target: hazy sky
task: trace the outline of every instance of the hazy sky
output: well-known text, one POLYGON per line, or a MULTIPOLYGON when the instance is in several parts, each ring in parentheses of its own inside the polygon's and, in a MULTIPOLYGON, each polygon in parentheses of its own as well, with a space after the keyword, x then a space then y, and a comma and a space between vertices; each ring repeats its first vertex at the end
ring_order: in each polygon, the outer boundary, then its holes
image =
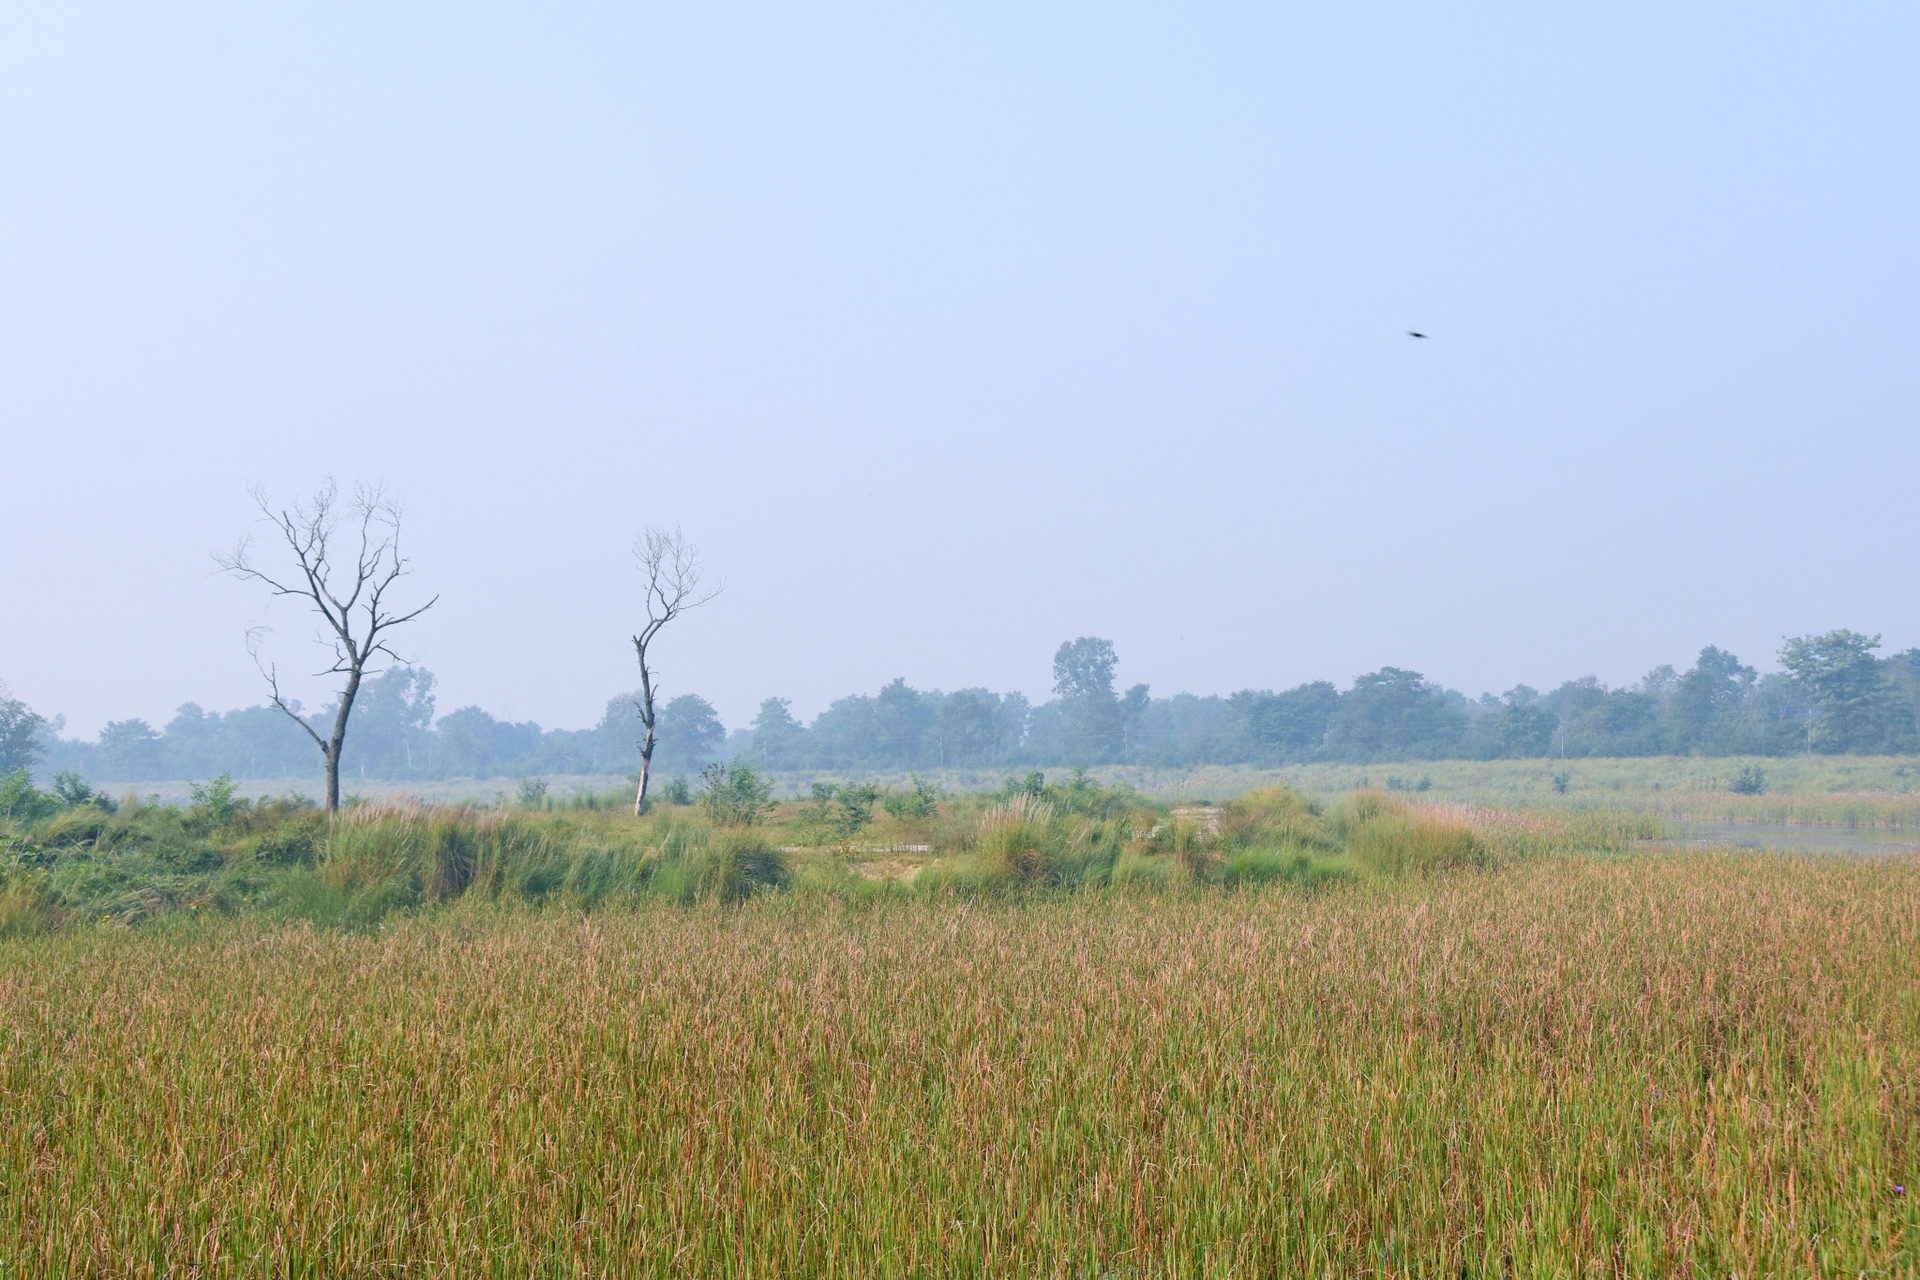
POLYGON ((634 536, 647 523, 682 524, 728 590, 661 644, 667 691, 704 693, 735 726, 776 693, 802 714, 889 680, 1047 692, 1055 645, 1083 633, 1115 641, 1123 683, 1213 693, 1407 665, 1470 693, 1591 673, 1618 683, 1716 642, 1767 668, 1783 636, 1842 626, 1920 641, 1920 5, 1814 5, 1128 6, 101 5, 0 3, 0 673, 25 700, 90 735, 105 719, 260 701, 242 631, 263 620, 283 671, 315 667, 306 619, 213 572, 208 555, 251 527, 250 484, 289 498, 324 477, 384 479, 405 499, 419 586, 444 597, 402 644, 440 676, 442 711, 470 702, 556 728, 585 725, 633 678, 634 536))

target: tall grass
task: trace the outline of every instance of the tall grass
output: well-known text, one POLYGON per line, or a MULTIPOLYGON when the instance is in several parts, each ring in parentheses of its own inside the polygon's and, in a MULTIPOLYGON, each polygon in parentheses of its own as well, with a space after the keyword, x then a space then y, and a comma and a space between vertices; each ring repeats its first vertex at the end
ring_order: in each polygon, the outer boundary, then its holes
POLYGON ((949 798, 933 813, 874 821, 879 852, 851 844, 835 849, 806 843, 806 807, 791 804, 766 823, 716 830, 698 808, 664 806, 644 819, 580 806, 472 807, 396 799, 361 804, 332 817, 289 801, 243 808, 224 818, 198 811, 131 804, 112 816, 85 805, 30 824, 0 823, 0 932, 29 933, 103 920, 134 926, 174 914, 250 914, 355 929, 465 901, 589 910, 659 897, 682 903, 790 890, 863 900, 897 893, 997 895, 1084 890, 1181 890, 1206 886, 1234 889, 1280 880, 1308 886, 1356 876, 1401 877, 1556 852, 1624 847, 1629 836, 1661 834, 1654 817, 1598 810, 1524 811, 1421 803, 1371 791, 1330 806, 1285 787, 1268 787, 1217 808, 1171 809, 1079 784, 1033 794, 949 798))
POLYGON ((1076 1276, 1914 1274, 1920 1252, 1920 1149, 1920 862, 1666 857, 1537 860, 1487 873, 1362 882, 1313 895, 1272 891, 1143 898, 1086 894, 983 903, 902 900, 876 911, 758 894, 741 906, 678 909, 649 898, 623 914, 500 915, 479 899, 369 935, 240 924, 78 932, 0 946, 0 1259, 13 1274, 1076 1276))
POLYGON ((1648 803, 1649 809, 1677 822, 1739 822, 1907 830, 1920 828, 1920 795, 1833 794, 1829 795, 1771 794, 1748 796, 1716 792, 1661 795, 1648 803))

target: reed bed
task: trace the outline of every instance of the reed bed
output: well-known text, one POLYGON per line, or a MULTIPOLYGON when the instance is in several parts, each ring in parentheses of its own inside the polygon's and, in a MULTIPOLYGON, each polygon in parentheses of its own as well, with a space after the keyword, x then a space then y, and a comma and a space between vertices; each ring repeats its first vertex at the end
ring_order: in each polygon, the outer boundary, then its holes
POLYGON ((649 899, 622 913, 508 912, 479 897, 366 935, 242 921, 141 930, 90 928, 0 946, 0 1275, 1172 1276, 1913 1274, 1920 1265, 1920 1136, 1920 862, 1652 855, 1563 859, 1302 891, 1041 894, 1015 900, 887 899, 863 905, 778 895, 688 909, 649 899))
POLYGON ((1729 793, 1692 793, 1661 796, 1648 805, 1652 811, 1677 821, 1781 824, 1903 830, 1920 829, 1920 794, 1737 795, 1729 793))

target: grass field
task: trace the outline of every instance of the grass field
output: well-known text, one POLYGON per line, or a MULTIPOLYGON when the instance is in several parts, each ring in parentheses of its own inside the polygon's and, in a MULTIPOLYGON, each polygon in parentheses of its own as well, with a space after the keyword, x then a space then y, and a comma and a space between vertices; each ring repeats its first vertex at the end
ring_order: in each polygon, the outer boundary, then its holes
MULTIPOLYGON (((1154 800, 1179 804, 1224 800, 1276 782, 1331 801, 1359 789, 1427 785, 1420 798, 1479 805, 1636 808, 1684 819, 1810 822, 1878 826, 1920 826, 1920 757, 1798 755, 1779 757, 1646 757, 1575 759, 1409 761, 1365 764, 1308 764, 1266 768, 1210 765, 1179 768, 1130 765, 1093 767, 1089 773, 1100 782, 1123 784, 1154 800), (1759 797, 1733 794, 1728 786, 1746 766, 1763 771, 1767 792, 1759 797), (1565 791, 1555 790, 1555 778, 1564 775, 1565 791)), ((347 789, 377 800, 403 796, 437 802, 494 804, 514 796, 517 779, 451 779, 405 782, 349 780, 347 789)), ((931 770, 924 777, 952 794, 998 788, 1009 774, 1024 774, 1026 766, 993 769, 931 770)), ((620 774, 549 778, 554 798, 616 792, 631 785, 620 774)), ((319 795, 317 777, 243 781, 241 788, 249 796, 319 795)), ((804 796, 813 780, 848 781, 841 774, 770 774, 779 797, 804 796)), ((132 783, 132 789, 176 804, 189 798, 188 781, 132 783)), ((882 783, 904 784, 905 775, 879 777, 882 783)), ((1049 778, 1064 779, 1068 770, 1050 769, 1049 778)))
POLYGON ((8 1274, 372 1275, 1593 1275, 1912 1274, 1920 1264, 1920 1213, 1909 1187, 1920 1166, 1920 865, 1905 861, 1560 856, 1438 877, 1236 892, 1088 893, 1010 901, 756 899, 741 907, 646 905, 615 913, 517 912, 474 904, 365 934, 241 924, 72 932, 0 945, 0 1252, 8 1274))
POLYGON ((1086 780, 994 795, 850 794, 808 804, 666 805, 639 822, 589 795, 515 808, 372 802, 337 816, 209 791, 187 808, 15 796, 0 839, 0 1275, 531 1275, 1156 1276, 1913 1274, 1919 1266, 1920 860, 1634 851, 1665 824, 1648 806, 1492 804, 1435 776, 1426 792, 1362 792, 1326 802, 1280 786, 1214 804, 1169 804, 1086 780))

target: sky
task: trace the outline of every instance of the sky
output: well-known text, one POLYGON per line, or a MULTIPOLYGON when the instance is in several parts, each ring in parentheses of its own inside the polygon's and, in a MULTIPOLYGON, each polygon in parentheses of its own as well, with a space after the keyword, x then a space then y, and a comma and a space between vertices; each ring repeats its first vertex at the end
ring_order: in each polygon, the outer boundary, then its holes
POLYGON ((210 557, 256 527, 251 485, 286 502, 324 482, 383 481, 402 501, 417 598, 441 598, 396 644, 439 676, 440 704, 578 728, 637 680, 629 637, 642 616, 632 542, 647 525, 681 526, 726 591, 658 644, 666 694, 700 692, 736 727, 775 694, 803 715, 889 681, 1048 693, 1056 645, 1085 634, 1114 641, 1122 684, 1207 694, 1408 666, 1470 694, 1591 674, 1615 684, 1718 643, 1766 670, 1784 637, 1846 627, 1920 645, 1920 8, 1910 4, 1536 5, 136 5, 0 4, 0 679, 84 736, 111 719, 260 702, 246 628, 311 706, 328 700, 310 619, 217 572, 210 557))

